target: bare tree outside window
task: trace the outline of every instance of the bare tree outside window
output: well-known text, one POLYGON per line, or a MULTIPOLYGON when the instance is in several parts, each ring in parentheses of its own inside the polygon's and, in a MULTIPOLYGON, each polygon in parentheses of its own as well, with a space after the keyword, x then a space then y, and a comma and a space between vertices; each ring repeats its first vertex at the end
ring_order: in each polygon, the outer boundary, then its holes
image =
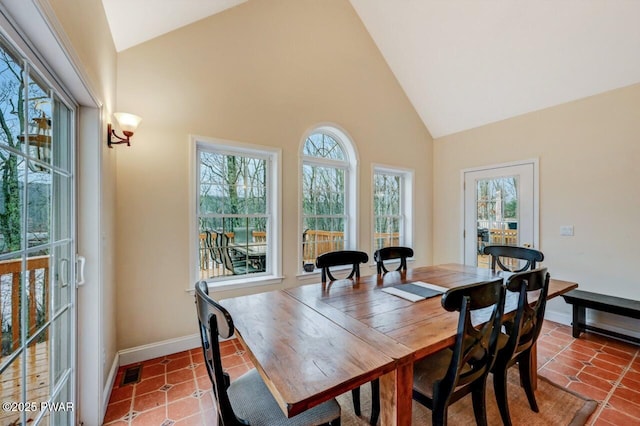
POLYGON ((303 263, 313 263, 317 256, 326 252, 344 249, 347 245, 345 227, 347 222, 346 203, 346 176, 348 168, 347 157, 341 145, 330 135, 323 133, 314 133, 306 139, 303 150, 302 185, 303 237, 303 263))
POLYGON ((401 193, 401 176, 395 174, 380 172, 376 172, 374 176, 373 198, 374 202, 374 250, 386 247, 400 245, 402 224, 401 193))
POLYGON ((199 231, 203 242, 202 249, 205 263, 213 263, 217 268, 213 269, 213 278, 229 275, 255 274, 265 272, 267 257, 267 233, 269 216, 267 212, 267 191, 268 161, 264 158, 221 152, 202 150, 199 154, 199 231))

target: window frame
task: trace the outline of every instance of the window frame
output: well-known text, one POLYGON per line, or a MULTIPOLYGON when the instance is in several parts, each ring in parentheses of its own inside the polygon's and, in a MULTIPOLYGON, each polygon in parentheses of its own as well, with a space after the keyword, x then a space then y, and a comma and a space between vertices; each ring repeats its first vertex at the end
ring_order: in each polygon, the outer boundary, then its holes
MULTIPOLYGON (((189 213, 190 230, 189 235, 189 246, 190 284, 199 281, 200 260, 199 256, 200 242, 199 221, 200 151, 214 152, 226 155, 250 156, 267 160, 266 205, 266 213, 269 218, 267 229, 268 240, 267 245, 267 259, 266 272, 253 275, 246 275, 230 276, 224 279, 206 280, 210 289, 214 291, 219 291, 282 283, 282 254, 281 231, 282 210, 281 174, 281 164, 282 150, 278 148, 227 140, 196 135, 190 135, 190 141, 189 168, 190 172, 189 213)), ((193 287, 189 286, 186 291, 193 292, 193 287)))
POLYGON ((399 245, 402 246, 413 247, 413 210, 414 188, 414 177, 415 173, 413 169, 399 167, 379 164, 372 164, 371 181, 371 246, 374 253, 377 249, 375 235, 376 231, 375 227, 377 215, 375 213, 375 178, 376 174, 383 174, 392 175, 400 177, 400 208, 399 215, 401 219, 399 245))
POLYGON ((303 249, 304 216, 303 203, 303 169, 305 165, 325 167, 341 168, 345 170, 345 186, 344 190, 345 198, 345 238, 346 242, 344 250, 356 250, 359 232, 357 224, 358 210, 358 154, 353 140, 347 132, 334 124, 323 124, 312 127, 304 133, 299 146, 298 191, 298 243, 298 250, 297 277, 313 276, 318 274, 319 270, 308 272, 303 269, 304 256, 303 249), (304 152, 305 143, 309 137, 316 133, 323 133, 335 140, 342 149, 346 160, 339 160, 308 156, 304 152))

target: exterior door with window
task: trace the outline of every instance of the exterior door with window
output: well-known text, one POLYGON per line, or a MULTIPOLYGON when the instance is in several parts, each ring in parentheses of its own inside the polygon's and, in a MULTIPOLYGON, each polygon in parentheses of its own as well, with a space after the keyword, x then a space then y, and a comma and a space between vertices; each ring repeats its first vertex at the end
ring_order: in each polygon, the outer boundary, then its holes
POLYGON ((0 358, 0 392, 3 402, 15 405, 5 405, 0 413, 0 424, 69 425, 76 423, 72 404, 75 400, 75 317, 75 186, 74 110, 9 42, 0 39, 0 303, 0 327, 2 339, 0 358))
POLYGON ((522 163, 492 166, 484 168, 463 171, 464 188, 464 264, 482 267, 490 267, 489 258, 481 252, 486 245, 506 245, 532 247, 538 247, 537 161, 532 160, 522 163))

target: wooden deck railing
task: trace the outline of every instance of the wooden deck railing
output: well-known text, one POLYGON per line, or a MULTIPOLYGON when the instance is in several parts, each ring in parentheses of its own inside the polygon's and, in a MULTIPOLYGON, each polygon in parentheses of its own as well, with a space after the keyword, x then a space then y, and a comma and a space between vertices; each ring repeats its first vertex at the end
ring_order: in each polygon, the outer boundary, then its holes
POLYGON ((494 244, 516 246, 518 245, 518 229, 499 229, 493 228, 489 230, 490 244, 494 244))
MULTIPOLYGON (((43 317, 48 319, 49 313, 49 255, 37 256, 27 258, 28 292, 28 335, 31 336, 37 329, 41 325, 37 323, 38 314, 37 299, 36 294, 38 290, 36 283, 36 273, 39 269, 43 271, 41 288, 43 317)), ((11 260, 0 261, 0 281, 7 275, 11 276, 11 338, 10 351, 12 352, 19 346, 21 337, 21 311, 20 307, 21 297, 21 281, 22 259, 13 259, 11 260)), ((2 322, 4 314, 0 312, 0 331, 4 329, 2 322)), ((0 300, 0 306, 3 306, 6 301, 0 300)), ((1 299, 3 292, 0 292, 1 299)))
MULTIPOLYGON (((344 249, 344 233, 340 231, 312 230, 306 230, 303 235, 303 257, 304 263, 314 263, 317 256, 327 252, 344 249)), ((374 233, 376 247, 393 246, 399 245, 399 233, 374 233)))

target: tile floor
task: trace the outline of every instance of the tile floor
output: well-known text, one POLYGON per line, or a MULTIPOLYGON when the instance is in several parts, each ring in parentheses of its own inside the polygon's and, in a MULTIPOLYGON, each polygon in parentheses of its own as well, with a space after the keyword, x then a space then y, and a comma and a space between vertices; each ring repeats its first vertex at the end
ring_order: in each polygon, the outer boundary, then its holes
MULTIPOLYGON (((580 339, 572 339, 570 327, 547 321, 539 339, 538 358, 539 374, 561 385, 598 401, 598 407, 589 421, 588 425, 640 425, 640 347, 589 333, 582 335, 580 339)), ((213 406, 211 387, 200 348, 190 350, 143 362, 141 381, 137 384, 120 386, 124 369, 129 366, 123 366, 119 370, 104 421, 104 425, 151 425, 155 426, 190 425, 217 425, 213 406)), ((233 381, 252 367, 251 362, 241 346, 235 339, 222 343, 223 362, 233 381)))

